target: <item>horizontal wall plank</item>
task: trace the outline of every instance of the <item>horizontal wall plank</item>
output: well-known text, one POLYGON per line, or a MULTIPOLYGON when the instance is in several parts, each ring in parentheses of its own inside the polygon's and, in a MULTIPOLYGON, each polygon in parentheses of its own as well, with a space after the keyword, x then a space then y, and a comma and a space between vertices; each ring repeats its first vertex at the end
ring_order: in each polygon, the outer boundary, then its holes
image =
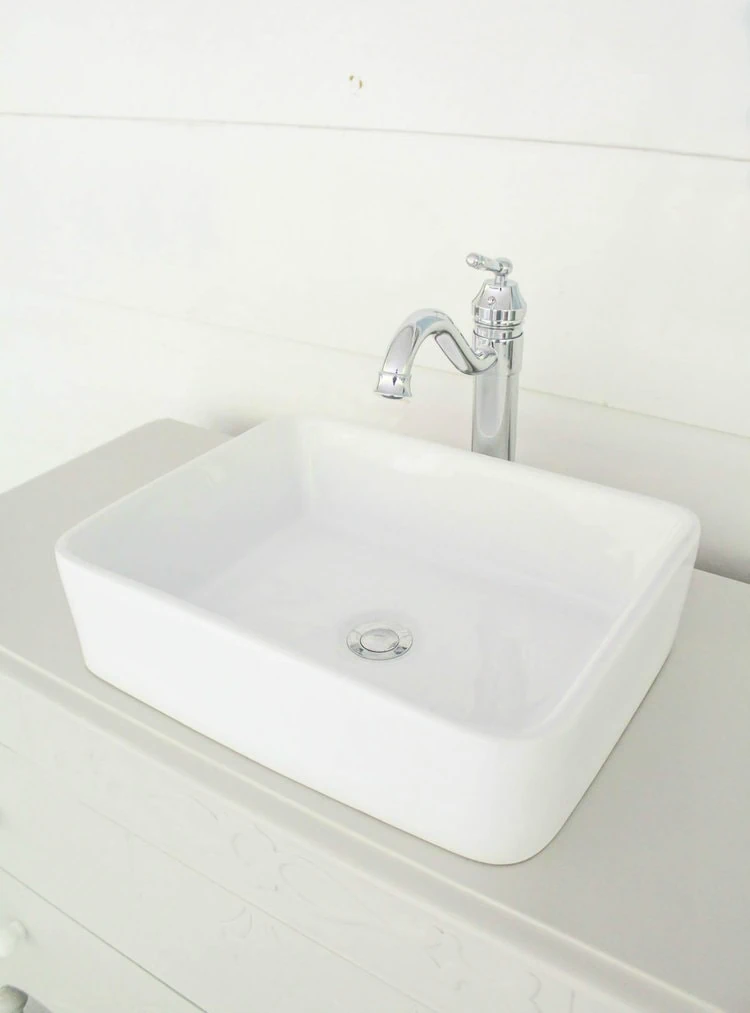
POLYGON ((231 120, 506 136, 671 149, 750 158, 747 110, 750 76, 747 52, 749 26, 745 0, 700 0, 676 5, 666 0, 573 0, 564 4, 551 0, 468 0, 460 5, 422 0, 364 2, 278 0, 274 5, 221 0, 209 4, 164 0, 131 0, 126 4, 93 0, 26 0, 22 3, 2 2, 3 58, 0 68, 0 109, 16 112, 231 120))
MULTIPOLYGON (((523 384, 534 389, 729 432, 750 436, 750 357, 747 353, 747 321, 750 317, 750 191, 745 164, 631 152, 483 140, 265 128, 7 119, 0 123, 0 271, 7 287, 61 292, 83 299, 379 356, 403 316, 420 305, 438 305, 467 326, 469 303, 480 279, 462 261, 472 248, 513 258, 529 307, 523 384)), ((438 350, 420 352, 420 362, 450 369, 438 350)), ((334 396, 330 381, 317 378, 320 397, 334 396)), ((96 382, 82 362, 79 383, 96 382)), ((214 368, 221 369, 221 340, 216 339, 214 368)), ((149 325, 156 344, 160 326, 149 325)), ((142 383, 150 384, 145 360, 142 383)))

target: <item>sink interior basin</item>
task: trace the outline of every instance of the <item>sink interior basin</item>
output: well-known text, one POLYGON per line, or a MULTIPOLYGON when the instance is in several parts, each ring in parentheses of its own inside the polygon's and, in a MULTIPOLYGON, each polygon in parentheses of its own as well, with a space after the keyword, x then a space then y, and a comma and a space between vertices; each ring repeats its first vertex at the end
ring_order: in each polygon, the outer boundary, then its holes
POLYGON ((698 521, 681 507, 406 437, 320 420, 286 419, 264 424, 196 459, 82 523, 58 542, 57 559, 87 664, 95 674, 188 725, 279 772, 441 846, 486 862, 518 862, 544 847, 564 823, 611 750, 656 675, 672 644, 697 548, 698 521))

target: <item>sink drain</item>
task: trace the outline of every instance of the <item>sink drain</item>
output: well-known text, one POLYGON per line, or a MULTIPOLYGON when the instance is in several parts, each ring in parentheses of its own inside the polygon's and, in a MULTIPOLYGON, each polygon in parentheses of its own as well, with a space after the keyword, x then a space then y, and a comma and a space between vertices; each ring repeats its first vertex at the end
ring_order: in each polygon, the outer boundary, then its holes
POLYGON ((369 622, 358 626, 351 630, 347 637, 347 645, 351 651, 360 657, 372 660, 388 660, 399 657, 406 653, 412 645, 413 639, 411 632, 405 627, 399 625, 380 622, 369 622))

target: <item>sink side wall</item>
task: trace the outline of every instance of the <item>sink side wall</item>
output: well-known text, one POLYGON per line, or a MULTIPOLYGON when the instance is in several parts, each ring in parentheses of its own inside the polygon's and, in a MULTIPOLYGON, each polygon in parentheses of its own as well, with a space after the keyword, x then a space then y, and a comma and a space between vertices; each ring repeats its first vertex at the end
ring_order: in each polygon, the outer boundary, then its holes
POLYGON ((539 766, 546 762, 545 750, 534 741, 490 736, 419 711, 383 693, 325 671, 236 630, 190 613, 134 584, 113 580, 72 560, 62 559, 59 567, 89 669, 109 683, 205 735, 293 779, 450 850, 479 860, 503 863, 529 858, 525 841, 538 839, 539 827, 551 825, 546 790, 535 807, 530 829, 526 793, 539 766))

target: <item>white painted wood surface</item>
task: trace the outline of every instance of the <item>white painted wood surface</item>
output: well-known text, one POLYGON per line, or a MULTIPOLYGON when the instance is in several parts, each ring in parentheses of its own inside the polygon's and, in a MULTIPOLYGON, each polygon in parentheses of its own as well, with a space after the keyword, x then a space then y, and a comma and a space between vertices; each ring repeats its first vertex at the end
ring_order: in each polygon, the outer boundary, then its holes
POLYGON ((209 1013, 246 1013, 251 1009, 288 1011, 292 1013, 384 1013, 427 1013, 427 1007, 388 987, 376 978, 154 848, 121 827, 70 799, 55 782, 47 783, 3 746, 0 750, 0 808, 4 817, 0 860, 7 871, 140 966, 209 1013))
MULTIPOLYGON (((400 319, 419 304, 439 304, 465 325, 474 281, 461 259, 474 246, 512 255, 531 308, 522 384, 526 392, 539 391, 644 415, 630 428, 614 421, 622 439, 606 463, 618 486, 639 489, 643 444, 660 444, 660 417, 701 428, 657 463, 687 504, 708 500, 702 518, 712 544, 704 564, 747 580, 746 500, 750 494, 750 359, 747 342, 750 211, 747 48, 750 29, 745 0, 700 0, 676 6, 667 0, 474 1, 462 4, 282 0, 270 6, 223 0, 210 5, 153 0, 131 2, 0 0, 3 47, 0 77, 0 324, 4 337, 0 366, 14 381, 0 394, 0 421, 13 436, 0 451, 0 488, 6 488, 147 419, 167 414, 232 430, 298 403, 363 421, 376 415, 371 368, 400 319), (711 460, 723 460, 729 433, 745 437, 741 465, 728 480, 713 473, 711 460)), ((409 426, 438 440, 463 439, 470 384, 465 378, 437 379, 420 367, 409 426)), ((571 456, 554 422, 533 435, 540 456, 595 475, 601 458, 596 435, 575 430, 571 456)), ((445 370, 440 354, 425 348, 419 362, 445 370)), ((559 406, 560 429, 571 414, 559 406)))
POLYGON ((468 996, 479 1013, 495 1011, 509 996, 549 1013, 605 1013, 629 1009, 667 1013, 714 1008, 741 1013, 746 987, 747 836, 750 832, 742 811, 731 805, 744 721, 741 702, 750 591, 741 586, 699 574, 681 638, 650 696, 567 827, 542 855, 520 866, 500 870, 461 860, 304 789, 192 733, 107 686, 84 670, 50 552, 54 531, 158 472, 213 444, 219 437, 167 422, 144 429, 0 500, 3 574, 0 590, 1 689, 0 740, 39 770, 40 791, 70 795, 108 819, 135 847, 170 878, 163 856, 169 854, 199 879, 262 911, 432 1009, 465 1013, 468 996), (685 905, 700 903, 701 918, 684 919, 685 905), (703 677, 711 670, 723 671, 727 684, 703 677), (706 1001, 687 999, 685 987, 706 1001), (531 981, 534 996, 519 991, 531 981))
MULTIPOLYGON (((131 826, 139 808, 145 820, 147 837, 163 845, 163 832, 186 834, 193 852, 197 838, 234 871, 229 879, 241 894, 230 893, 216 884, 217 869, 210 880, 66 794, 74 780, 64 748, 57 755, 68 768, 63 779, 38 770, 0 745, 0 809, 3 819, 1 862, 7 870, 116 949, 210 1013, 244 1013, 249 997, 262 1008, 308 1013, 356 1010, 365 1013, 425 1013, 429 1007, 380 982, 362 966, 432 1001, 434 1009, 453 1013, 494 1011, 499 1006, 530 1013, 567 1013, 580 1007, 595 1013, 626 1013, 625 1005, 598 996, 595 989, 550 972, 542 963, 510 946, 468 941, 458 927, 427 911, 410 913, 396 899, 328 871, 317 859, 278 843, 273 827, 267 832, 256 824, 233 830, 194 794, 175 795, 161 786, 136 786, 138 810, 126 819, 131 826), (283 911, 285 921, 269 916, 265 910, 283 911), (303 934, 288 926, 302 922, 303 934), (156 819, 156 833, 146 825, 156 819)), ((169 851, 182 858, 183 846, 169 851)))
MULTIPOLYGON (((120 381, 148 394, 166 350, 160 337, 182 319, 213 325, 206 345, 192 353, 195 369, 225 375, 224 350, 233 339, 223 328, 380 357, 404 315, 420 305, 438 305, 468 328, 470 302, 480 278, 463 263, 471 248, 501 250, 513 258, 529 309, 522 386, 750 437, 750 413, 745 393, 750 383, 746 328, 750 299, 744 280, 750 275, 750 194, 745 163, 588 148, 400 134, 126 123, 10 118, 0 122, 0 266, 6 299, 21 289, 76 298, 76 329, 85 330, 100 305, 150 313, 145 329, 132 318, 129 325, 147 344, 138 359, 124 357, 107 328, 99 330, 97 359, 84 363, 68 352, 79 398, 103 382, 102 366, 123 371, 120 381)), ((342 395, 314 365, 307 375, 321 406, 342 395)), ((291 347, 265 380, 282 399, 291 379, 285 363, 297 353, 291 347)), ((43 350, 36 362, 37 381, 54 389, 59 385, 43 350)), ((424 348, 419 362, 452 370, 437 348, 424 348)), ((54 320, 38 335, 55 355, 54 320)))
POLYGON ((133 0, 126 4, 73 0, 62 6, 49 0, 2 1, 5 53, 0 81, 4 109, 13 112, 248 121, 551 139, 561 141, 663 148, 748 158, 747 108, 750 74, 747 58, 748 13, 742 0, 700 0, 676 6, 666 0, 571 0, 563 4, 550 0, 471 0, 460 5, 423 0, 364 2, 281 0, 271 6, 223 0, 209 5, 173 0, 133 0))
MULTIPOLYGON (((0 983, 11 984, 31 995, 53 1013, 198 1013, 197 1007, 146 973, 16 880, 0 869, 0 923, 9 918, 19 918, 28 930, 28 937, 9 958, 0 961, 0 983)), ((36 1001, 29 1001, 26 1013, 43 1013, 36 1001)), ((48 827, 48 836, 54 837, 55 827, 48 827)), ((0 795, 5 784, 0 780, 0 795)), ((4 850, 0 844, 0 862, 4 850)))
MULTIPOLYGON (((702 519, 717 548, 706 561, 721 573, 747 578, 746 502, 750 493, 750 364, 746 336, 750 307, 750 191, 747 186, 750 23, 746 0, 567 0, 471 0, 464 2, 342 0, 196 3, 179 0, 0 0, 0 320, 3 374, 15 378, 0 394, 0 422, 13 437, 0 450, 0 488, 6 488, 135 425, 166 414, 231 430, 299 402, 360 420, 373 417, 372 366, 401 318, 420 304, 440 305, 465 326, 474 280, 461 261, 471 247, 512 256, 530 305, 524 388, 645 415, 622 436, 606 464, 618 485, 638 489, 642 447, 660 441, 659 417, 702 428, 658 464, 687 502, 713 498, 702 519), (703 470, 703 459, 723 459, 727 432, 744 437, 743 463, 730 481, 703 470)), ((431 377, 420 367, 410 426, 439 440, 464 438, 470 381, 431 377)), ((602 458, 595 434, 575 430, 572 458, 559 434, 569 415, 559 406, 560 424, 534 429, 540 456, 595 473, 602 458)), ((445 369, 442 357, 426 348, 419 362, 445 369)))

